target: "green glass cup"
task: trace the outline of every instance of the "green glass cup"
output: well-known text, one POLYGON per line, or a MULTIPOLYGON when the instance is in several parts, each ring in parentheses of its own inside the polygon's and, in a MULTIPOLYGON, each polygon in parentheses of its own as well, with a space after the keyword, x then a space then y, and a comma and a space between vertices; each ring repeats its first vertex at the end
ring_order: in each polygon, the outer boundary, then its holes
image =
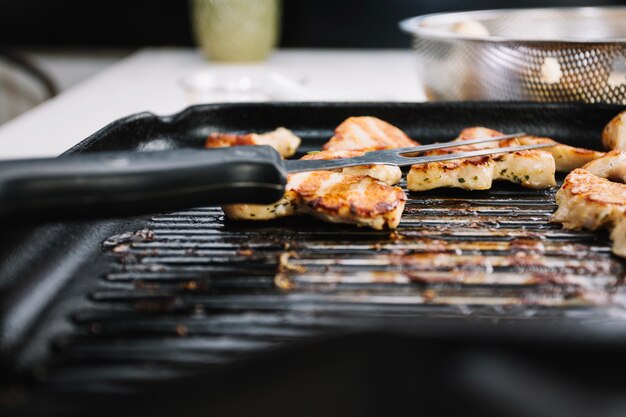
POLYGON ((266 59, 276 45, 279 36, 281 12, 281 0, 191 0, 191 17, 196 41, 206 56, 211 60, 236 62, 257 61, 266 59))

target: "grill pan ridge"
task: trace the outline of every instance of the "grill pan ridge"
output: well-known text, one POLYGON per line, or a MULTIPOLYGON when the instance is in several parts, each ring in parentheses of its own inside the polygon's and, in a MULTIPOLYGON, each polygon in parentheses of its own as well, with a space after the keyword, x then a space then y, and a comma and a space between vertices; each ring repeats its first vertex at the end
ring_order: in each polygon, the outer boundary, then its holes
MULTIPOLYGON (((394 232, 323 223, 304 216, 263 223, 227 221, 219 208, 207 207, 134 218, 81 221, 16 229, 3 237, 0 287, 2 367, 19 384, 10 386, 44 399, 74 397, 78 393, 100 396, 125 394, 155 382, 237 362, 255 354, 328 335, 363 329, 396 326, 403 331, 440 320, 454 319, 515 325, 526 322, 601 324, 622 323, 624 262, 612 255, 606 234, 567 231, 547 220, 555 209, 554 190, 536 191, 499 183, 490 191, 473 192, 446 189, 410 194, 399 228, 394 232), (16 264, 17 253, 29 253, 35 245, 43 247, 38 263, 57 265, 39 269, 16 264), (15 311, 22 311, 23 323, 12 323, 15 311), (43 277, 58 276, 53 284, 43 277)), ((393 123, 421 143, 451 139, 464 127, 482 125, 507 132, 521 131, 548 136, 571 145, 599 148, 601 128, 622 108, 609 105, 510 103, 344 103, 218 104, 192 107, 177 115, 161 117, 145 113, 114 122, 68 151, 75 152, 134 149, 147 150, 202 146, 204 138, 214 129, 234 133, 270 130, 283 125, 304 138, 301 153, 318 149, 341 121, 350 116, 373 115, 393 123)))

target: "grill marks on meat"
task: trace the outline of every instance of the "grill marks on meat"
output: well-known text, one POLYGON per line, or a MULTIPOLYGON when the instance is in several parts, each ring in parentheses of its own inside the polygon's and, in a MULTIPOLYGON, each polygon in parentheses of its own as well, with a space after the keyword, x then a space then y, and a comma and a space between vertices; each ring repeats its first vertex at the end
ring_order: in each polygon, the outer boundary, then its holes
POLYGON ((301 214, 307 214, 329 222, 355 224, 361 226, 366 226, 379 230, 385 228, 394 228, 398 226, 407 197, 400 187, 391 187, 384 183, 369 176, 344 174, 327 171, 314 171, 294 174, 289 176, 286 194, 280 201, 272 205, 249 205, 241 204, 224 206, 223 210, 229 218, 237 220, 269 220, 275 218, 301 214))
POLYGON ((293 156, 301 143, 301 139, 288 129, 279 126, 276 130, 262 134, 253 133, 241 135, 222 133, 217 132, 210 134, 205 143, 206 148, 261 145, 269 145, 275 149, 285 158, 293 156))
MULTIPOLYGON (((407 185, 410 191, 423 191, 443 187, 455 187, 470 190, 483 190, 491 188, 493 180, 507 180, 529 188, 535 188, 540 189, 555 186, 555 160, 549 153, 537 150, 527 150, 504 154, 430 163, 412 166, 407 178, 407 185)), ((460 144, 458 147, 428 152, 425 155, 438 155, 482 149, 513 146, 509 143, 488 143, 472 145, 462 145, 463 141, 477 138, 501 136, 501 132, 479 127, 464 129, 457 140, 460 144)))
POLYGON ((375 117, 363 116, 365 117, 350 117, 340 124, 335 130, 335 134, 323 147, 324 150, 332 151, 339 150, 346 150, 369 151, 398 148, 403 147, 418 146, 419 143, 412 140, 402 131, 396 127, 382 120, 375 117))
MULTIPOLYGON (((223 208, 229 218, 241 220, 264 220, 300 214, 309 214, 327 221, 354 224, 380 229, 384 227, 395 228, 398 224, 407 197, 400 188, 389 186, 398 183, 402 174, 398 167, 372 165, 334 170, 294 174, 289 176, 286 193, 282 200, 272 205, 231 205, 223 208)), ((463 141, 476 138, 500 136, 504 133, 482 127, 472 127, 462 131, 457 139, 459 147, 428 152, 424 155, 434 155, 490 148, 541 143, 550 143, 555 145, 545 150, 527 150, 505 154, 431 163, 412 166, 407 178, 408 189, 412 191, 420 191, 443 187, 453 187, 475 190, 490 189, 494 180, 507 180, 529 188, 541 189, 555 186, 555 170, 567 171, 599 157, 603 153, 564 145, 547 138, 527 136, 494 143, 463 145, 463 141)), ((322 151, 302 157, 310 160, 346 158, 359 156, 368 151, 420 145, 397 128, 375 117, 350 117, 338 126, 333 137, 324 146, 322 151)), ((294 134, 283 128, 263 135, 238 135, 212 134, 207 141, 207 146, 233 146, 257 144, 271 144, 285 155, 296 150, 290 146, 295 142, 287 140, 294 134), (290 145, 280 145, 286 140, 290 145)))
MULTIPOLYGON (((423 191, 441 187, 455 187, 470 190, 482 190, 490 188, 494 180, 507 180, 528 188, 541 189, 557 185, 554 176, 556 171, 567 172, 603 155, 599 152, 560 144, 551 139, 532 136, 523 137, 492 143, 460 146, 443 150, 438 150, 425 153, 427 155, 435 155, 491 148, 550 143, 555 146, 538 150, 530 150, 461 160, 445 161, 413 166, 407 177, 408 188, 412 191, 423 191)), ((460 143, 467 140, 484 137, 494 137, 503 135, 502 132, 482 127, 471 127, 463 130, 456 140, 460 143)))
POLYGON ((497 157, 489 156, 459 160, 439 162, 413 166, 407 177, 407 184, 410 191, 423 191, 443 187, 455 187, 470 190, 483 190, 490 189, 494 180, 506 180, 520 184, 525 187, 539 189, 548 188, 556 185, 554 174, 554 160, 549 154, 530 150, 501 155, 497 157))
POLYGON ((612 249, 613 253, 622 257, 626 257, 626 184, 611 181, 611 179, 623 181, 626 177, 626 153, 620 150, 614 150, 602 157, 587 164, 581 168, 573 170, 565 179, 563 185, 556 195, 556 200, 558 208, 552 217, 551 221, 562 223, 566 229, 584 229, 594 230, 603 227, 611 231, 610 237, 613 242, 612 249))
POLYGON ((398 187, 391 187, 369 176, 339 174, 326 171, 294 174, 292 181, 297 184, 300 197, 303 201, 302 209, 306 212, 322 219, 333 222, 352 223, 369 226, 375 229, 381 229, 385 226, 395 228, 399 223, 406 199, 404 192, 398 187))
POLYGON ((561 144, 551 139, 542 137, 530 136, 523 136, 523 137, 512 139, 504 142, 501 146, 531 145, 548 143, 549 144, 554 144, 554 146, 542 149, 541 152, 547 152, 551 154, 554 159, 557 172, 569 172, 576 168, 583 166, 583 165, 604 155, 606 153, 583 148, 579 148, 561 144))
MULTIPOLYGON (((406 201, 406 196, 402 188, 390 186, 401 180, 401 172, 398 167, 373 165, 332 171, 317 171, 292 174, 288 178, 286 195, 278 202, 271 205, 253 205, 245 204, 229 205, 222 208, 229 218, 237 220, 268 220, 281 217, 303 214, 307 214, 329 222, 354 224, 379 230, 385 228, 393 229, 398 226, 406 201)), ((353 117, 348 119, 337 128, 335 136, 324 146, 324 151, 306 156, 302 159, 332 159, 359 156, 368 150, 419 145, 397 128, 379 119, 368 117, 353 117)))

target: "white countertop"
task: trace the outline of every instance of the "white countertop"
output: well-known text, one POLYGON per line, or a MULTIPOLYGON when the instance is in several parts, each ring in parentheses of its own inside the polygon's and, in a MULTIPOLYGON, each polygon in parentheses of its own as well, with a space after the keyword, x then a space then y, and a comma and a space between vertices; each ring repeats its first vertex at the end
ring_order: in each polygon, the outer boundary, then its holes
POLYGON ((411 50, 280 50, 274 53, 269 60, 259 64, 238 65, 210 63, 193 49, 164 49, 148 48, 138 52, 71 88, 52 99, 0 126, 0 159, 58 155, 102 127, 118 118, 142 111, 149 111, 159 114, 175 113, 190 105, 204 102, 285 100, 294 101, 424 101, 424 95, 417 81, 411 50), (234 83, 246 91, 211 91, 211 77, 217 77, 219 87, 234 83), (255 83, 262 83, 261 90, 255 90, 255 83))

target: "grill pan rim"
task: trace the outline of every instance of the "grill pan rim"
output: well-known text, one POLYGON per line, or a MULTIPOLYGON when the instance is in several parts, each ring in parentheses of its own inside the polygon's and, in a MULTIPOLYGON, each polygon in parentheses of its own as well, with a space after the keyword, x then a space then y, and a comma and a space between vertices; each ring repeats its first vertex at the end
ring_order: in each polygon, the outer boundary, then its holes
POLYGON ((581 109, 598 112, 612 112, 616 114, 624 109, 624 105, 599 103, 563 102, 558 103, 552 102, 543 103, 530 101, 491 101, 473 100, 468 101, 410 102, 372 102, 368 101, 348 102, 277 102, 273 103, 261 102, 216 103, 192 105, 176 113, 165 115, 158 115, 152 112, 139 112, 116 120, 111 122, 87 137, 66 151, 62 155, 81 152, 92 152, 94 145, 98 145, 115 135, 117 129, 135 123, 173 125, 177 122, 188 118, 195 114, 216 111, 232 111, 244 108, 255 110, 271 107, 277 111, 298 108, 333 110, 346 110, 352 108, 368 108, 373 111, 398 109, 403 110, 439 109, 443 112, 455 109, 471 111, 476 110, 486 111, 513 110, 536 110, 543 109, 550 110, 577 111, 581 109))

